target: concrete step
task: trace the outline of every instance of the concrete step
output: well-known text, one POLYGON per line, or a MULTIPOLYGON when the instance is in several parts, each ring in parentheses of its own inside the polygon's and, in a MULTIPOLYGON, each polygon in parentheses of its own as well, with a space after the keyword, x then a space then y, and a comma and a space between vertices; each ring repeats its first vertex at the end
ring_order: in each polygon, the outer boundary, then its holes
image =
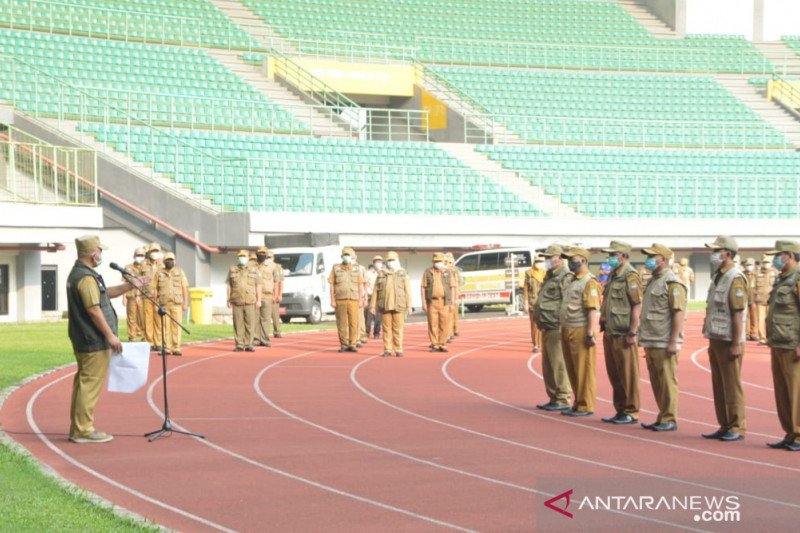
POLYGON ((475 152, 473 145, 458 143, 439 143, 438 146, 467 165, 526 201, 538 207, 541 211, 549 216, 558 217, 584 218, 583 215, 577 214, 573 208, 562 203, 559 199, 544 192, 541 188, 533 186, 526 180, 522 178, 514 171, 503 168, 500 164, 488 158, 486 154, 475 152))
POLYGON ((635 0, 617 0, 617 3, 652 35, 657 38, 672 39, 677 38, 674 30, 670 27, 654 14, 635 0))
POLYGON ((777 71, 780 75, 785 77, 792 76, 800 76, 800 57, 795 51, 791 49, 783 41, 771 41, 767 42, 755 42, 753 43, 772 63, 776 67, 777 71))

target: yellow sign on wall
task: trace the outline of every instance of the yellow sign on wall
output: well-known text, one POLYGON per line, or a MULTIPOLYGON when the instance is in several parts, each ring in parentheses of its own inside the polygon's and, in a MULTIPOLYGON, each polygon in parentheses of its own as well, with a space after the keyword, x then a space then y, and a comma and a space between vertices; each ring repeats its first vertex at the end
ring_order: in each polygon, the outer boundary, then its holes
POLYGON ((426 125, 424 116, 422 127, 431 130, 439 130, 447 128, 447 108, 444 103, 428 92, 423 90, 421 94, 421 108, 428 111, 428 118, 426 125))
MULTIPOLYGON (((294 58, 292 61, 340 93, 411 97, 414 93, 414 74, 413 67, 409 65, 377 64, 358 63, 306 58, 294 58)), ((310 87, 303 87, 301 82, 301 89, 309 91, 310 87)), ((320 89, 316 86, 314 90, 320 89)))

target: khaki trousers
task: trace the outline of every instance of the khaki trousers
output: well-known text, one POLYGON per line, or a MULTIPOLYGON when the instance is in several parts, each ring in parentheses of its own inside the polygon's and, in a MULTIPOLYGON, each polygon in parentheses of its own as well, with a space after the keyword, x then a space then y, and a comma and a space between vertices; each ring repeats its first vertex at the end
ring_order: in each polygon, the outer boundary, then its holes
POLYGON ((564 360, 561 341, 561 329, 553 329, 551 330, 543 330, 542 335, 543 340, 542 347, 542 375, 549 401, 562 404, 569 404, 570 400, 571 390, 570 383, 564 360))
POLYGON ((759 338, 758 323, 758 308, 757 304, 750 304, 748 308, 747 323, 747 330, 746 335, 748 340, 752 338, 759 338))
POLYGON ((406 310, 401 311, 383 311, 381 315, 381 322, 383 334, 383 340, 384 352, 403 352, 403 331, 406 314, 406 310))
MULTIPOLYGON (((181 344, 182 330, 179 325, 168 318, 165 318, 165 331, 166 337, 164 340, 166 350, 171 351, 180 350, 181 344)), ((176 319, 178 323, 182 323, 183 310, 181 304, 171 304, 163 306, 167 312, 168 315, 176 319)))
POLYGON ((358 339, 362 342, 367 342, 369 338, 366 329, 366 318, 363 312, 358 312, 358 339))
POLYGON ((128 297, 126 305, 127 322, 128 340, 131 342, 144 337, 144 330, 143 326, 144 316, 144 304, 140 299, 137 303, 137 297, 128 297))
POLYGON ((575 328, 561 328, 562 349, 566 368, 575 398, 573 408, 580 412, 594 412, 594 407, 596 392, 596 374, 595 370, 596 360, 596 346, 587 347, 585 343, 586 334, 589 330, 587 326, 575 328))
POLYGON ((361 315, 363 319, 363 313, 359 313, 358 300, 336 300, 335 314, 339 340, 341 347, 355 347, 359 339, 359 323, 358 316, 361 315))
POLYGON ((452 309, 449 324, 448 336, 450 337, 455 335, 459 333, 459 306, 455 305, 452 309))
POLYGON ((155 304, 148 300, 143 302, 144 310, 143 316, 144 330, 144 336, 146 341, 152 346, 161 346, 162 342, 161 326, 160 317, 157 311, 155 304))
POLYGON ((253 303, 248 305, 232 305, 235 342, 237 348, 244 348, 253 346, 254 335, 258 322, 257 311, 253 303))
POLYGON ((766 332, 766 319, 768 311, 768 304, 757 304, 758 316, 758 335, 759 341, 766 343, 767 339, 766 332))
POLYGON ((448 338, 449 330, 449 323, 451 315, 451 311, 445 303, 445 299, 432 299, 427 305, 428 328, 430 341, 433 348, 438 348, 445 347, 448 338))
POLYGON ((771 348, 771 365, 778 418, 785 433, 785 439, 794 442, 800 442, 800 362, 794 360, 795 350, 775 348, 771 348))
POLYGON ((731 342, 710 339, 708 352, 712 379, 712 385, 716 415, 721 430, 742 434, 746 433, 745 399, 741 379, 741 368, 744 355, 744 343, 741 343, 742 349, 742 355, 731 361, 728 354, 731 342))
POLYGON ((70 414, 70 437, 82 437, 88 435, 94 431, 93 416, 95 406, 99 398, 104 383, 112 353, 111 349, 74 354, 77 362, 77 370, 74 377, 72 392, 70 414))
POLYGON ((655 400, 660 410, 655 423, 677 422, 678 395, 678 383, 677 378, 678 354, 669 357, 665 348, 659 348, 647 347, 645 351, 649 376, 655 400))
POLYGON ((273 318, 273 308, 278 306, 273 301, 273 296, 270 292, 269 294, 262 294, 261 306, 258 310, 258 325, 254 334, 254 339, 258 339, 261 343, 265 344, 269 342, 270 329, 273 318))
POLYGON ((542 332, 534 320, 533 313, 529 313, 531 331, 531 335, 532 343, 535 348, 542 348, 542 332))
POLYGON ((607 373, 613 392, 613 403, 616 413, 625 413, 637 419, 640 405, 638 384, 639 380, 638 347, 634 342, 631 346, 626 343, 627 337, 623 335, 613 335, 605 334, 603 338, 604 355, 607 373))
MULTIPOLYGON (((279 333, 281 329, 282 322, 280 318, 280 303, 271 302, 272 325, 274 333, 279 333)), ((269 334, 268 329, 265 333, 269 334)), ((263 299, 262 304, 263 306, 263 299)))

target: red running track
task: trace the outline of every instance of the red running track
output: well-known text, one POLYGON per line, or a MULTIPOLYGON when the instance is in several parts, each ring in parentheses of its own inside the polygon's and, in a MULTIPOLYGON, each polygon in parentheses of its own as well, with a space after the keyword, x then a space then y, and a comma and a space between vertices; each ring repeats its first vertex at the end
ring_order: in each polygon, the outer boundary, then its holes
MULTIPOLYGON (((598 353, 598 402, 594 417, 573 419, 534 409, 544 398, 539 358, 531 354, 526 318, 465 321, 449 353, 428 353, 425 324, 407 325, 405 358, 381 358, 379 342, 372 341, 357 354, 339 354, 335 331, 293 334, 254 354, 233 352, 230 341, 187 346, 183 358, 169 358, 170 414, 175 425, 207 436, 206 441, 177 434, 149 443, 141 434, 162 427, 160 361, 153 355, 149 385, 135 394, 104 393, 95 412, 98 429, 115 434, 115 441, 101 445, 77 445, 67 442, 69 401, 73 366, 45 375, 15 390, 1 407, 0 422, 6 434, 63 477, 116 504, 170 528, 188 531, 421 531, 438 530, 493 531, 788 531, 800 509, 796 480, 800 471, 800 454, 766 448, 765 443, 783 437, 775 412, 767 348, 747 343, 743 370, 749 432, 745 441, 730 443, 701 439, 700 433, 716 430, 708 363, 700 328, 701 314, 689 314, 687 342, 680 356, 679 430, 660 434, 634 426, 610 426, 599 419, 614 414, 601 349, 598 353), (571 490, 567 516, 544 506, 544 501, 571 490)), ((642 421, 652 421, 656 409, 642 360, 642 421)), ((551 505, 565 508, 566 495, 551 505)))

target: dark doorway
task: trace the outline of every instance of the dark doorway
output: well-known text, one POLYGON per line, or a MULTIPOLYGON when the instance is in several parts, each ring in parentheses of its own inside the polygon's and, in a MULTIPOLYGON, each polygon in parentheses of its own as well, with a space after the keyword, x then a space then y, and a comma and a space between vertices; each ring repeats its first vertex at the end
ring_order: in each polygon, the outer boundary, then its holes
POLYGON ((41 279, 42 311, 57 311, 57 266, 42 266, 41 279))

